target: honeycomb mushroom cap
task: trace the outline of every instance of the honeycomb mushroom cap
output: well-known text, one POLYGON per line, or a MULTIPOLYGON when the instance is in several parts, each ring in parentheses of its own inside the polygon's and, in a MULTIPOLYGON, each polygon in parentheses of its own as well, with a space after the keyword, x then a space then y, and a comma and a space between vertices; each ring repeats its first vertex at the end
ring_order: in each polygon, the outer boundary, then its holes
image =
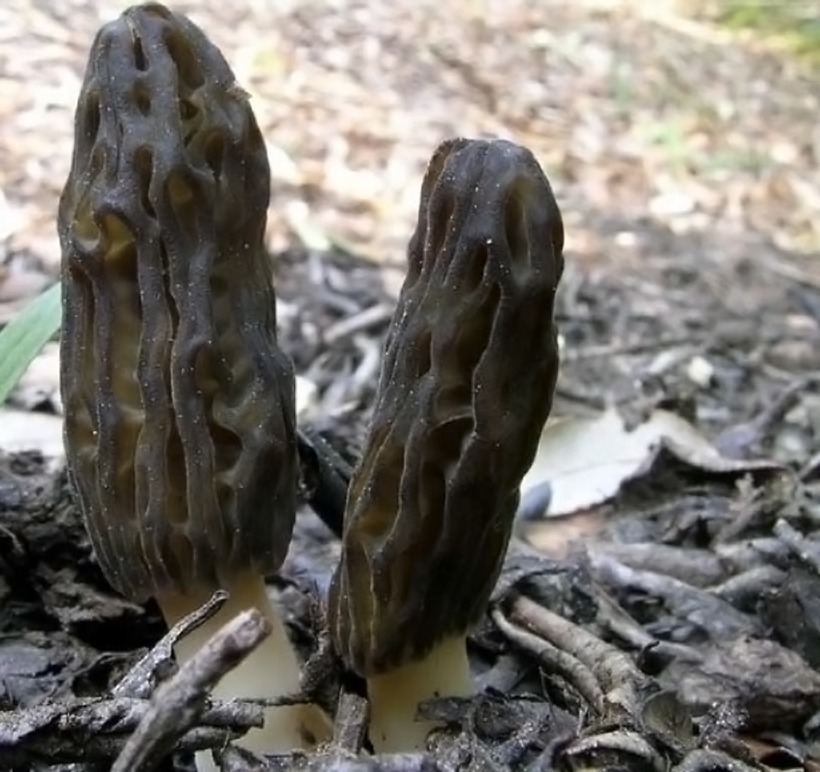
POLYGON ((60 201, 58 227, 62 249, 63 313, 61 352, 61 388, 66 417, 64 437, 70 477, 78 495, 96 554, 110 582, 120 591, 139 600, 158 591, 183 591, 193 586, 214 587, 223 577, 248 569, 262 574, 277 569, 284 558, 293 528, 296 480, 295 409, 292 365, 277 346, 275 300, 270 263, 263 242, 269 196, 269 169, 264 142, 249 104, 222 55, 191 22, 156 3, 132 8, 100 31, 93 44, 77 108, 72 166, 60 201))
POLYGON ((432 157, 422 186, 418 223, 408 249, 408 271, 388 337, 368 439, 349 489, 341 560, 331 585, 329 620, 335 647, 350 667, 367 677, 423 657, 443 638, 462 634, 481 617, 501 567, 519 498, 520 481, 531 464, 550 408, 558 369, 558 352, 553 317, 555 291, 563 269, 563 224, 550 185, 530 151, 509 142, 458 139, 443 144, 432 157))

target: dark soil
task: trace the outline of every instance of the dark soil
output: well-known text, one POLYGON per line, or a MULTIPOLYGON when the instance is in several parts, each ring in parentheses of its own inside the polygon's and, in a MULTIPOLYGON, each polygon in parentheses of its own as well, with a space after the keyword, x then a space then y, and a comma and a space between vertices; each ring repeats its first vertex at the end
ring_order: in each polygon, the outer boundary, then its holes
MULTIPOLYGON (((487 617, 470 641, 482 693, 472 702, 444 702, 431 709, 451 722, 425 755, 355 762, 361 742, 331 748, 317 758, 273 761, 273 768, 348 769, 720 769, 813 768, 816 714, 820 708, 820 613, 820 543, 814 540, 820 470, 817 460, 788 457, 800 443, 818 447, 809 415, 818 395, 809 376, 818 350, 788 331, 795 297, 814 298, 813 289, 787 282, 766 282, 765 335, 729 309, 743 300, 717 291, 720 276, 735 268, 751 283, 759 279, 753 265, 725 260, 706 275, 677 271, 670 256, 667 269, 680 289, 647 300, 638 287, 582 273, 569 263, 558 311, 567 345, 557 410, 567 410, 570 402, 599 406, 613 398, 634 415, 661 401, 691 413, 693 404, 707 415, 702 424, 738 457, 765 453, 785 463, 784 468, 713 470, 691 467, 666 453, 613 501, 595 510, 598 525, 580 542, 561 537, 567 518, 521 527, 551 532, 553 558, 515 541, 487 617), (717 363, 710 393, 693 394, 687 380, 666 376, 636 387, 649 359, 675 337, 717 363), (783 389, 795 383, 788 412, 768 423, 755 420, 783 389), (785 343, 799 352, 790 369, 766 364, 785 343)), ((165 631, 156 609, 127 603, 113 594, 93 561, 80 519, 60 471, 55 474, 36 454, 4 457, 0 474, 3 708, 0 718, 0 757, 5 768, 32 769, 55 763, 105 764, 134 725, 72 710, 111 707, 100 701, 165 631)), ((375 266, 345 254, 289 252, 277 260, 281 298, 295 310, 283 316, 283 344, 334 403, 305 429, 320 430, 344 458, 356 459, 376 381, 354 377, 372 346, 380 346, 387 324, 383 320, 327 345, 310 334, 387 302, 375 266)), ((335 535, 305 506, 288 561, 274 585, 305 657, 322 650, 321 615, 317 616, 339 549, 335 535)), ((345 674, 325 648, 308 669, 308 681, 337 706, 340 725, 358 720, 361 685, 345 674), (344 684, 341 702, 333 685, 344 684)), ((235 757, 231 769, 248 768, 235 757)))

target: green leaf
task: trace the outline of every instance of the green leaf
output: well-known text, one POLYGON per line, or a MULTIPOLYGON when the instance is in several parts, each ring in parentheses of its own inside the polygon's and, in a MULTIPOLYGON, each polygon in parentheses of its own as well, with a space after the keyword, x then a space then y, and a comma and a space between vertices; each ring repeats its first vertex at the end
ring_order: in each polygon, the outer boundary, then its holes
POLYGON ((57 283, 33 300, 0 331, 0 406, 4 403, 30 363, 59 328, 61 320, 61 284, 57 283))

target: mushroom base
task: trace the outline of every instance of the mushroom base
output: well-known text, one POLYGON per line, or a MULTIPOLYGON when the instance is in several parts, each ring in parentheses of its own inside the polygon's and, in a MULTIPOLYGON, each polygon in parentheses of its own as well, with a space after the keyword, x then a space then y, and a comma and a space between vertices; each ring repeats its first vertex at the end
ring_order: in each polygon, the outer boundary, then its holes
MULTIPOLYGON (((222 588, 230 593, 230 598, 215 616, 181 640, 174 649, 180 663, 189 660, 221 626, 246 609, 255 608, 269 620, 272 632, 245 660, 223 677, 211 693, 215 699, 248 698, 269 698, 298 693, 300 688, 300 666, 280 616, 270 603, 262 576, 250 576, 234 581, 222 588)), ((330 738, 333 726, 322 710, 314 705, 269 707, 265 711, 265 727, 252 729, 235 743, 259 754, 287 753, 295 749, 309 749, 330 738)), ((211 595, 204 591, 199 596, 158 596, 158 603, 169 626, 201 606, 211 595)), ((215 769, 209 752, 197 753, 197 767, 200 772, 215 769)))
POLYGON ((370 739, 376 752, 406 752, 425 749, 427 734, 438 725, 433 722, 414 720, 420 702, 437 697, 471 696, 476 690, 471 676, 464 637, 454 637, 443 640, 424 659, 405 664, 392 671, 367 678, 370 707, 370 739))

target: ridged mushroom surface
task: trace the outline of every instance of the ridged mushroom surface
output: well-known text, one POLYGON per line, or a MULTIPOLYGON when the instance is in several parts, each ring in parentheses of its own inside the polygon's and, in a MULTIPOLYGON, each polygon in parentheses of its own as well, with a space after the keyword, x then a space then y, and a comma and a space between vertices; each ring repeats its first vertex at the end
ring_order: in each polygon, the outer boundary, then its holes
POLYGON ((277 345, 275 300, 270 263, 263 242, 270 183, 265 145, 245 94, 221 54, 190 21, 156 3, 132 8, 100 31, 93 43, 77 109, 72 167, 59 204, 59 233, 62 247, 63 307, 61 385, 66 417, 65 442, 70 476, 79 497, 97 557, 114 587, 139 600, 158 590, 183 592, 190 586, 214 587, 234 570, 276 571, 284 558, 293 527, 296 479, 294 386, 292 367, 277 345))
POLYGON ((417 227, 408 247, 408 272, 389 333, 368 440, 349 489, 341 561, 331 584, 329 619, 335 647, 350 667, 366 677, 421 658, 445 637, 462 634, 480 618, 498 575, 510 535, 521 479, 531 464, 551 403, 559 366, 552 306, 563 267, 563 224, 550 185, 531 152, 511 142, 458 139, 444 143, 434 154, 423 181, 417 227))

